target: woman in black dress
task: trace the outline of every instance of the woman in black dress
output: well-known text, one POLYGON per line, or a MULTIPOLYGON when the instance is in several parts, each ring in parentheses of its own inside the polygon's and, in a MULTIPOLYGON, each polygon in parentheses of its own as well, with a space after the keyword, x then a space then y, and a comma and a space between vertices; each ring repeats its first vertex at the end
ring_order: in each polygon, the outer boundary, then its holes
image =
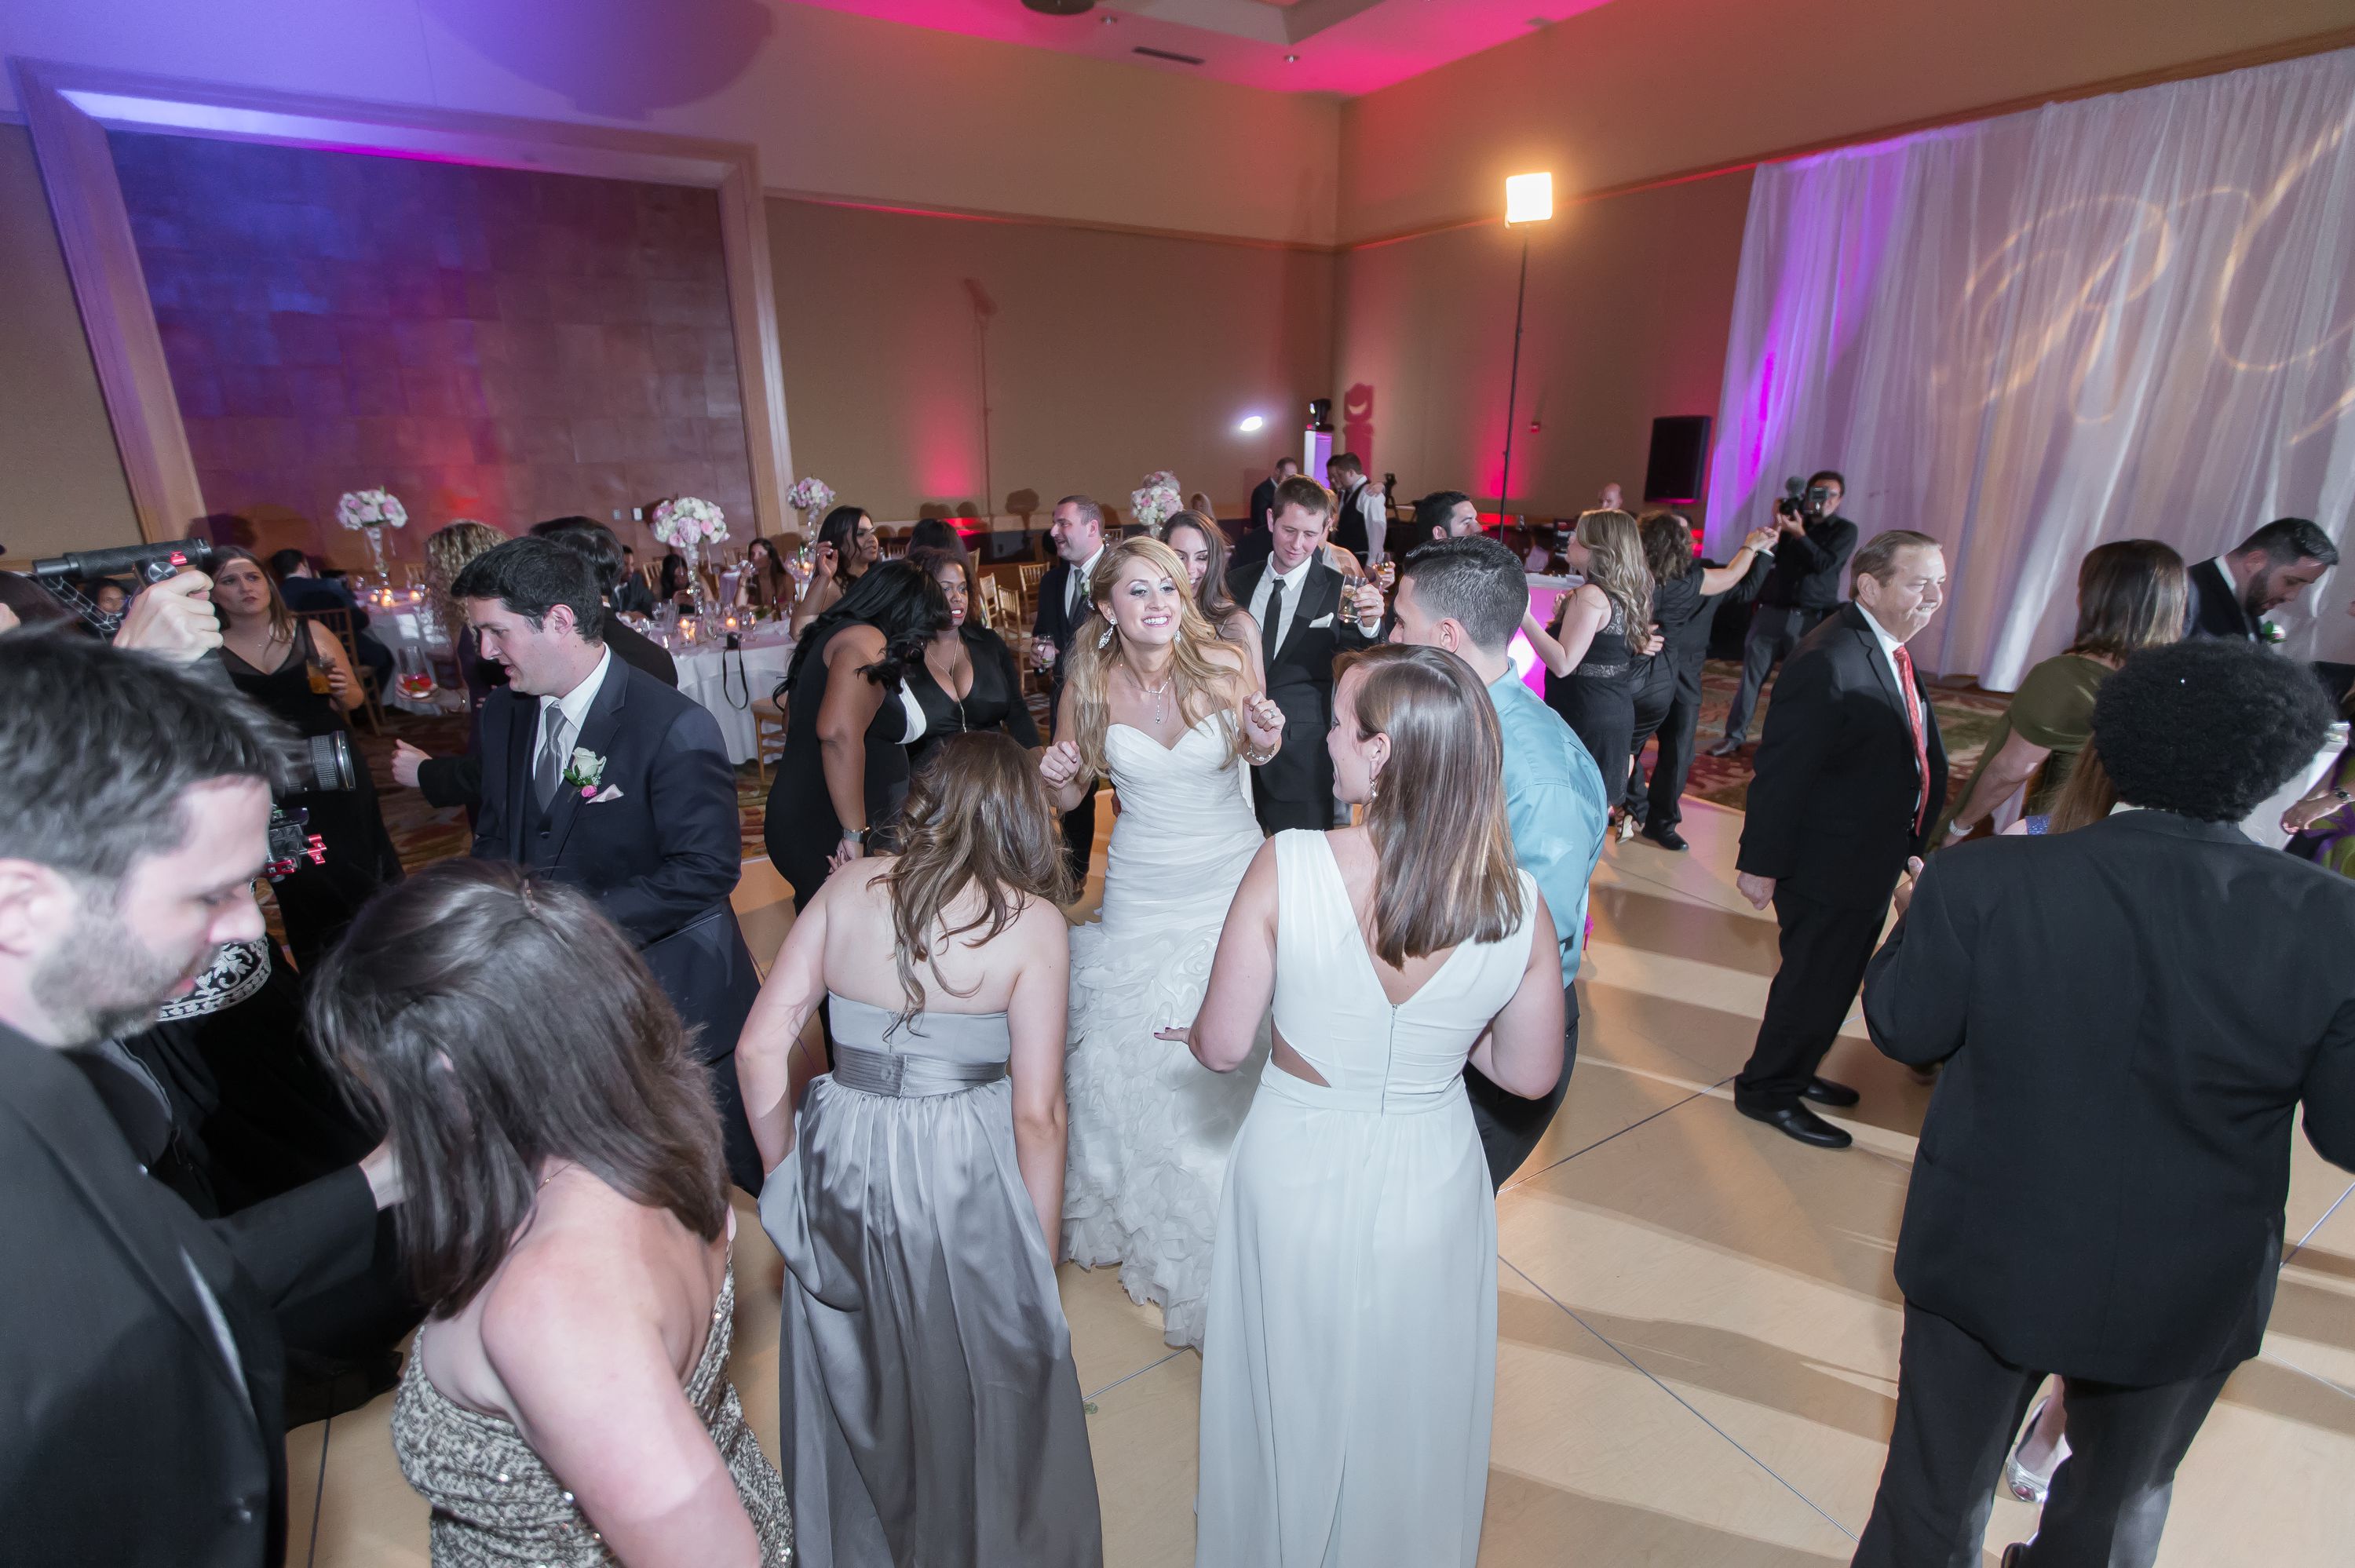
POLYGON ((1563 545, 1564 559, 1587 580, 1561 601, 1553 628, 1548 629, 1525 617, 1524 632, 1549 671, 1545 699, 1579 736, 1600 770, 1614 822, 1624 821, 1624 809, 1616 803, 1625 791, 1632 754, 1636 694, 1649 675, 1650 611, 1654 586, 1634 517, 1622 511, 1590 511, 1581 515, 1573 536, 1563 545))
POLYGON ((975 612, 971 556, 959 549, 916 549, 907 557, 937 584, 946 601, 951 624, 929 641, 921 662, 911 668, 908 686, 925 713, 925 732, 908 747, 911 772, 922 769, 951 735, 1000 729, 1025 748, 1036 750, 1041 744, 1010 649, 975 612))
MULTIPOLYGON (((344 715, 366 698, 338 639, 316 623, 299 620, 288 610, 274 581, 250 552, 231 546, 217 548, 212 599, 223 629, 222 663, 240 691, 304 736, 349 735, 344 715)), ((325 863, 305 864, 274 886, 289 945, 298 969, 308 971, 371 894, 402 876, 402 868, 380 815, 373 779, 357 758, 353 789, 309 791, 281 798, 286 811, 307 810, 309 831, 323 839, 325 863)))
POLYGON ((882 847, 907 792, 910 776, 907 745, 923 733, 922 710, 907 688, 907 677, 924 662, 925 649, 949 622, 948 607, 938 582, 919 567, 903 560, 880 564, 862 575, 838 602, 812 623, 794 650, 784 683, 787 728, 784 748, 765 808, 764 841, 773 866, 794 887, 796 910, 807 906, 836 863, 882 847))
POLYGON ((1696 560, 1696 544, 1687 519, 1671 512, 1646 514, 1638 524, 1646 564, 1656 583, 1651 616, 1662 646, 1652 661, 1650 676, 1637 694, 1625 810, 1646 834, 1669 850, 1686 847, 1676 828, 1681 815, 1676 805, 1689 769, 1700 694, 1700 673, 1713 614, 1722 596, 1742 584, 1760 549, 1771 546, 1778 533, 1771 527, 1753 531, 1727 566, 1717 567, 1696 560), (1640 759, 1645 745, 1657 733, 1662 740, 1654 780, 1648 785, 1640 759))

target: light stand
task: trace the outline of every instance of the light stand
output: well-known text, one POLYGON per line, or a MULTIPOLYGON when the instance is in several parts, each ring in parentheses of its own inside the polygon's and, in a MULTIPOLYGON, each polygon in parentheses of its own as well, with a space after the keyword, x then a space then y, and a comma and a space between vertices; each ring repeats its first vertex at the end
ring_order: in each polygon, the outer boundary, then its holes
MULTIPOLYGON (((1525 228, 1517 292, 1513 344, 1508 378, 1508 396, 1498 503, 1500 528, 1508 512, 1512 448, 1517 417, 1518 366, 1524 325, 1529 245, 1529 237, 1525 228)), ((1550 172, 1509 176, 1507 181, 1507 228, 1550 220, 1552 215, 1552 196, 1550 172)))

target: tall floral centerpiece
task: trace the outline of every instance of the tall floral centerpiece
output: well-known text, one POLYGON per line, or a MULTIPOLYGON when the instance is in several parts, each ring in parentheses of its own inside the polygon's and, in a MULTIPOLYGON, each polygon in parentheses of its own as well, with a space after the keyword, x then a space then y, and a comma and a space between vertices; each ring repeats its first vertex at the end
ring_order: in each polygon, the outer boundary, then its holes
POLYGON ((379 580, 386 579, 388 569, 382 532, 385 527, 403 528, 408 521, 406 511, 397 498, 380 487, 343 493, 336 506, 336 519, 345 529, 363 532, 370 548, 375 574, 379 580))
POLYGON ((1167 522, 1185 507, 1178 478, 1169 471, 1156 471, 1146 477, 1142 487, 1132 493, 1132 508, 1135 521, 1150 529, 1155 537, 1159 537, 1167 522))
POLYGON ((824 482, 812 476, 805 476, 797 481, 788 492, 786 502, 804 514, 804 545, 815 545, 817 529, 825 514, 835 503, 837 493, 824 482))
POLYGON ((699 570, 699 556, 703 545, 725 541, 729 537, 724 514, 719 506, 696 497, 679 497, 659 503, 653 511, 652 531, 656 540, 679 552, 684 560, 698 615, 709 612, 708 594, 699 570))

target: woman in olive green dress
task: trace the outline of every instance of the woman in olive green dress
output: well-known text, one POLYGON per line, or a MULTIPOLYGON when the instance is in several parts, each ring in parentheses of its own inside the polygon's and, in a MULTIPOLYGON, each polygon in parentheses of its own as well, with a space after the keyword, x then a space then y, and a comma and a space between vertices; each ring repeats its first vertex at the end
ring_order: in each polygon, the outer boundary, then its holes
POLYGON ((2066 651, 2032 667, 1989 736, 1979 766, 1956 803, 1947 831, 1955 838, 1969 834, 2025 787, 2023 816, 2047 811, 2089 738, 2095 694, 2103 680, 2137 649, 2179 640, 2187 620, 2188 577, 2178 552, 2158 540, 2125 540, 2099 546, 2085 556, 2079 572, 2076 634, 2066 651))

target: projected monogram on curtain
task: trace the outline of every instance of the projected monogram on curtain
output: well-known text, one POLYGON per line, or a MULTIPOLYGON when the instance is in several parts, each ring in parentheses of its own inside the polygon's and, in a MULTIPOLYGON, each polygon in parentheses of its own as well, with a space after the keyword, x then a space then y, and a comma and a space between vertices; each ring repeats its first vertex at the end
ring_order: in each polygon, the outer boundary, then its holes
MULTIPOLYGON (((1867 531, 1902 524, 1945 542, 1955 584, 1950 609, 1918 645, 1928 666, 2006 686, 2069 635, 2076 561, 2097 542, 2128 536, 2165 538, 2192 561, 2211 556, 2276 514, 2309 515, 2345 539, 2355 484, 2355 50, 2031 111, 1761 169, 1753 186, 1727 362, 1708 515, 1721 549, 1763 516, 1785 475, 1834 465, 1849 475, 1849 508, 1867 531)), ((2292 652, 2350 658, 2344 591, 2328 579, 2292 628, 2292 652)))

